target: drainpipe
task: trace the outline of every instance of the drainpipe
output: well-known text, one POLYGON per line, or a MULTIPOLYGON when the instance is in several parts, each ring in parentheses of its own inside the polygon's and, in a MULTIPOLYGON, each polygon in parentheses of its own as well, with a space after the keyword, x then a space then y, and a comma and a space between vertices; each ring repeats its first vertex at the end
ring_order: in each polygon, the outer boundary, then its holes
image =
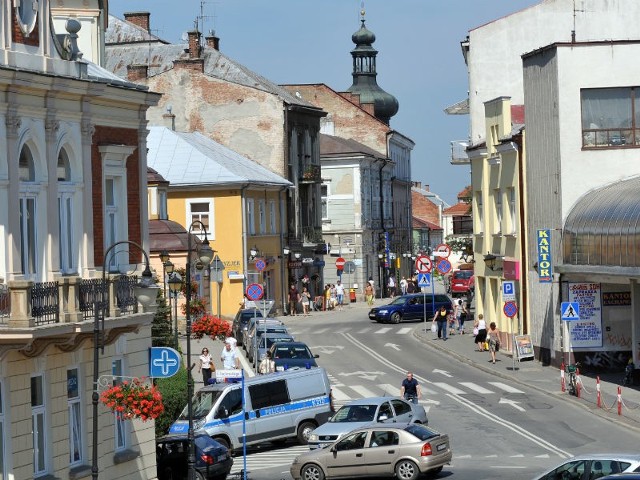
POLYGON ((242 290, 243 297, 246 290, 247 284, 248 267, 247 254, 247 240, 246 217, 246 200, 245 191, 250 185, 246 184, 241 187, 241 206, 242 210, 241 214, 242 234, 242 262, 244 275, 243 284, 243 292, 242 290))
POLYGON ((286 296, 288 291, 286 275, 286 264, 288 261, 288 254, 286 257, 284 253, 285 241, 285 230, 287 223, 284 214, 286 198, 286 193, 289 187, 283 187, 278 193, 280 216, 280 253, 279 257, 281 258, 281 298, 282 306, 281 304, 282 313, 284 313, 286 302, 286 296), (284 200, 283 197, 283 192, 284 194, 284 200))
MULTIPOLYGON (((380 198, 380 211, 381 227, 382 233, 386 233, 385 223, 384 218, 384 199, 383 178, 382 174, 383 170, 386 165, 386 162, 383 158, 382 164, 379 170, 380 198)), ((382 273, 382 277, 380 280, 380 298, 384 298, 384 291, 386 287, 388 275, 388 268, 383 264, 381 269, 382 273)), ((387 258, 387 263, 391 259, 387 258)), ((386 257, 386 250, 384 255, 386 257)), ((385 251, 386 249, 386 243, 385 245, 385 251)))

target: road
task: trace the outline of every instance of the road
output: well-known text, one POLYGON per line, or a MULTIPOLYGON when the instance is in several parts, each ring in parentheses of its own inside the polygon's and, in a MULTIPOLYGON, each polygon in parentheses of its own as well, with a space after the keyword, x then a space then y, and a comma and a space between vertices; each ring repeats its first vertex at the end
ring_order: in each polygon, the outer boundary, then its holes
MULTIPOLYGON (((317 313, 309 317, 287 317, 285 321, 296 340, 306 342, 313 352, 321 355, 317 362, 328 371, 337 405, 361 397, 399 394, 399 386, 407 371, 411 369, 423 388, 422 404, 427 411, 430 426, 451 435, 454 456, 452 465, 445 468, 438 478, 474 479, 481 478, 503 479, 528 478, 575 454, 592 452, 629 451, 629 445, 638 445, 640 434, 587 413, 561 398, 550 396, 535 388, 509 382, 456 360, 422 343, 412 333, 415 328, 423 328, 422 323, 404 323, 397 325, 382 325, 368 320, 366 308, 352 306, 341 311, 317 313)), ((249 478, 254 480, 291 479, 288 469, 293 457, 306 449, 292 443, 282 448, 251 449, 247 459, 249 478)), ((242 468, 242 457, 237 457, 234 472, 242 468)), ((478 361, 487 362, 487 356, 480 353, 478 361)), ((469 348, 474 348, 470 337, 469 348)))

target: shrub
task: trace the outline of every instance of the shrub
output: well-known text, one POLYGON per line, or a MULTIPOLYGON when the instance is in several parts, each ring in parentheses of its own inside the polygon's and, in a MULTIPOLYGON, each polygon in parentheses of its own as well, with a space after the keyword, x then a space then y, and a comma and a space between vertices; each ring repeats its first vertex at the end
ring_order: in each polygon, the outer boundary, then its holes
POLYGON ((156 379, 156 384, 162 395, 164 407, 164 411, 160 416, 156 418, 155 425, 156 436, 159 437, 167 434, 171 425, 178 417, 187 403, 187 372, 182 364, 179 370, 173 377, 162 378, 156 379))

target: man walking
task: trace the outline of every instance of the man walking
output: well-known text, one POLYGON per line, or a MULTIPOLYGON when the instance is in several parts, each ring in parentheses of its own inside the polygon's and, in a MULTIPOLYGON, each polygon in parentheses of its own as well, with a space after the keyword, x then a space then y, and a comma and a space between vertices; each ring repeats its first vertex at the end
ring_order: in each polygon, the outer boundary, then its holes
POLYGON ((418 399, 422 397, 421 387, 418 382, 413 376, 412 372, 407 372, 406 378, 403 381, 401 387, 401 395, 405 400, 410 401, 415 404, 418 404, 418 399))
POLYGON ((344 286, 342 285, 340 280, 338 280, 335 289, 336 287, 336 294, 338 309, 342 311, 342 307, 344 298, 344 286))

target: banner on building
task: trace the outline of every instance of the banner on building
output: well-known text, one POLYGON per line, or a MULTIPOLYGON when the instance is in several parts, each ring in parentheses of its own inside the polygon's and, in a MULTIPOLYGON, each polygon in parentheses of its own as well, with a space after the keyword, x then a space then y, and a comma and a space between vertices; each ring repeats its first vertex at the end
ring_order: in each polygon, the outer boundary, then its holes
POLYGON ((569 283, 568 302, 575 302, 579 303, 580 321, 568 322, 570 342, 571 347, 575 348, 586 347, 602 347, 603 343, 602 320, 601 291, 601 284, 597 283, 569 283))
POLYGON ((540 283, 552 283, 552 278, 551 249, 550 241, 551 239, 551 229, 539 229, 537 233, 538 268, 537 269, 540 283))

